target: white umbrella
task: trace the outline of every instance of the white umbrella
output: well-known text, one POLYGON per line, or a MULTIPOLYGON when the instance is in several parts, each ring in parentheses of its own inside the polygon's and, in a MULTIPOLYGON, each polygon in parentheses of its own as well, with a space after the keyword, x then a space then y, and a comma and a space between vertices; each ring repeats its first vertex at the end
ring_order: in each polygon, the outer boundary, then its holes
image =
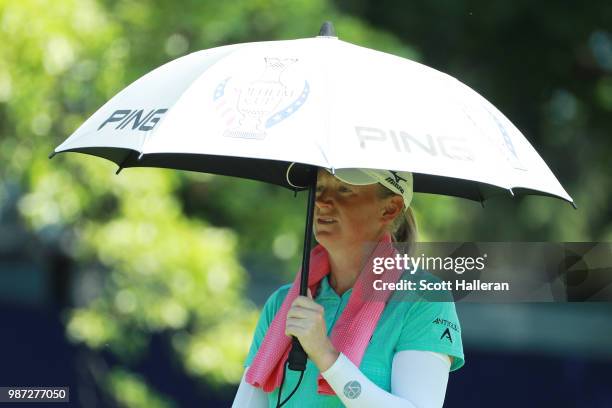
POLYGON ((572 199, 524 136, 501 112, 477 93, 451 76, 416 62, 342 41, 332 35, 321 35, 316 38, 237 44, 195 52, 170 62, 141 77, 114 97, 97 111, 52 153, 75 151, 108 158, 123 167, 150 166, 200 171, 258 179, 293 188, 296 183, 287 178, 287 167, 294 162, 331 169, 352 168, 371 168, 409 171, 414 173, 414 191, 451 195, 482 201, 495 193, 539 194, 555 196, 574 204, 572 199))
MULTIPOLYGON (((102 157, 114 161, 119 167, 164 167, 213 173, 261 180, 298 190, 309 188, 301 294, 306 295, 314 197, 315 167, 331 169, 356 168, 382 169, 413 172, 414 191, 451 195, 481 201, 498 192, 550 195, 574 203, 548 167, 518 129, 488 101, 453 77, 413 61, 348 43, 336 38, 330 23, 325 23, 317 38, 236 44, 196 52, 170 62, 143 76, 107 102, 51 154, 73 151, 102 157)), ((304 361, 290 363, 290 368, 306 366, 304 361)))

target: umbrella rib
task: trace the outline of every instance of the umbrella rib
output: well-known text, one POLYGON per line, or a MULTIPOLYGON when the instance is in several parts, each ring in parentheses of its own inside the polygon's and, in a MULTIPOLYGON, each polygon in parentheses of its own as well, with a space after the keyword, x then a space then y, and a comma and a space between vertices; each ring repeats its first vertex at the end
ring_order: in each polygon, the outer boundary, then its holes
POLYGON ((485 208, 484 202, 484 198, 482 192, 480 188, 481 187, 477 185, 478 194, 479 194, 480 201, 482 208, 485 208))
MULTIPOLYGON (((135 151, 129 150, 127 155, 123 158, 121 162, 118 166, 116 173, 117 176, 123 169, 125 164, 126 164, 130 157, 134 152, 135 151)), ((142 155, 142 152, 139 158, 139 160, 142 155)))

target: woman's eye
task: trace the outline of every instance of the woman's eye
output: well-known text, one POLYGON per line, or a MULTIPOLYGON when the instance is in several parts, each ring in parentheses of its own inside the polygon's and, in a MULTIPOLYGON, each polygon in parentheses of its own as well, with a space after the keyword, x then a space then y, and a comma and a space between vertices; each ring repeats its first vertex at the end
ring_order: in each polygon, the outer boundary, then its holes
POLYGON ((350 192, 352 191, 349 187, 343 186, 341 186, 337 189, 341 192, 350 192))

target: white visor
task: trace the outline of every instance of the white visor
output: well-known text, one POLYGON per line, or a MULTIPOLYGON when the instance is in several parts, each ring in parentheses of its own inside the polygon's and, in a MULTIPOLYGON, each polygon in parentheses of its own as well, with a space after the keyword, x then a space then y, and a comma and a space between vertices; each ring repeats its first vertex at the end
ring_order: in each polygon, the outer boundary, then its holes
MULTIPOLYGON (((343 182, 352 185, 367 185, 379 183, 393 192, 402 196, 404 201, 405 207, 404 209, 408 209, 412 200, 413 194, 413 177, 411 172, 352 168, 353 169, 339 169, 335 170, 334 176, 343 182)), ((331 173, 331 170, 326 170, 331 173)))

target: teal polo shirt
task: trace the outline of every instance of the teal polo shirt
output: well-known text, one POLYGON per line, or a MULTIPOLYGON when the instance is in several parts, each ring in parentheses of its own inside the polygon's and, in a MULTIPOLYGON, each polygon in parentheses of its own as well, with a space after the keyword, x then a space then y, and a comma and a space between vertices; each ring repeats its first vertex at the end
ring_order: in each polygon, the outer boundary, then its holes
MULTIPOLYGON (((391 296, 381 316, 359 367, 363 374, 384 390, 390 392, 392 361, 396 352, 403 350, 420 350, 438 352, 454 357, 450 371, 456 370, 464 365, 464 358, 461 335, 461 329, 453 302, 408 301, 404 292, 396 291, 391 296)), ((317 393, 317 379, 319 371, 315 364, 308 358, 304 377, 298 389, 284 407, 302 407, 307 406, 327 408, 344 407, 338 396, 321 395, 317 393)), ((265 303, 255 330, 253 340, 244 367, 250 366, 265 336, 266 332, 292 286, 288 284, 281 287, 272 294, 265 303)), ((329 284, 328 275, 322 279, 315 301, 324 307, 324 317, 329 337, 335 324, 349 301, 352 289, 339 296, 329 284)), ((287 369, 281 400, 287 397, 299 380, 300 372, 287 369)), ((268 394, 269 407, 275 407, 278 395, 278 389, 268 394)))

